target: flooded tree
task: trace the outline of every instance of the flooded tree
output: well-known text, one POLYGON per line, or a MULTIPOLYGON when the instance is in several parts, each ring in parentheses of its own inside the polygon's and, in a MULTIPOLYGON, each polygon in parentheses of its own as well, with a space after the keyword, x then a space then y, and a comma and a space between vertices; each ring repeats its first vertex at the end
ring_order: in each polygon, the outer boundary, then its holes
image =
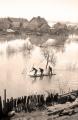
POLYGON ((21 52, 22 50, 24 54, 30 54, 30 52, 33 48, 33 46, 31 42, 29 36, 27 39, 26 37, 25 43, 24 41, 23 45, 21 49, 21 52))
POLYGON ((25 49, 29 51, 30 54, 30 50, 34 47, 33 46, 30 41, 32 40, 28 37, 26 41, 26 44, 24 46, 27 48, 25 49))
POLYGON ((47 47, 43 49, 43 54, 46 60, 46 70, 47 68, 49 63, 51 63, 54 67, 56 63, 55 50, 54 49, 49 47, 48 49, 47 47))

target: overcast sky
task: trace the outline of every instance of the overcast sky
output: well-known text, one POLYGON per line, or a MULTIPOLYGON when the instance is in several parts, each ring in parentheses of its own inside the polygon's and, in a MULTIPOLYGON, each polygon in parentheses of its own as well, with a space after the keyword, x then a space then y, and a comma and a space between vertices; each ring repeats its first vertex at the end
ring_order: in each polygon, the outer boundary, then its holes
POLYGON ((50 20, 55 21, 65 21, 78 22, 78 0, 0 0, 0 17, 23 17, 29 19, 30 19, 34 16, 39 16, 47 18, 45 19, 52 21, 50 20))

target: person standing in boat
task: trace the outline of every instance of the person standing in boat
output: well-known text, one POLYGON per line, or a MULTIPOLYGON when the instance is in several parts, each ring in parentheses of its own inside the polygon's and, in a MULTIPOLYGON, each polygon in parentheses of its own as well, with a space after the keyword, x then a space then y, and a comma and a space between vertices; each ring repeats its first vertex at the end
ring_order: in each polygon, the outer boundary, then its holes
POLYGON ((33 66, 32 71, 34 71, 34 75, 37 75, 38 70, 34 67, 33 66))
POLYGON ((52 75, 52 67, 50 65, 49 68, 47 69, 49 69, 48 73, 50 74, 48 75, 52 75))
POLYGON ((41 75, 42 77, 43 75, 44 69, 43 68, 39 68, 41 75))

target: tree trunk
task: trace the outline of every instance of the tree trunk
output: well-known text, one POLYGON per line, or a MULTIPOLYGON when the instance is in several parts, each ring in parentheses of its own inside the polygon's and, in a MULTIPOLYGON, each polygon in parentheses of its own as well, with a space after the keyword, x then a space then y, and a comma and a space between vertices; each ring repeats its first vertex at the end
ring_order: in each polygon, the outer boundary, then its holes
POLYGON ((47 69, 49 61, 49 53, 47 57, 46 69, 47 69))

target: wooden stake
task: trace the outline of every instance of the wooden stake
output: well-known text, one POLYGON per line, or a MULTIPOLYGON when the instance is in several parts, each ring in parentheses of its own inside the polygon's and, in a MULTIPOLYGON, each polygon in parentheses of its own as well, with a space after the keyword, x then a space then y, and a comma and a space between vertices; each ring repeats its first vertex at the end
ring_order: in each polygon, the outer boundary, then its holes
POLYGON ((4 108, 6 105, 6 89, 4 89, 4 108))

